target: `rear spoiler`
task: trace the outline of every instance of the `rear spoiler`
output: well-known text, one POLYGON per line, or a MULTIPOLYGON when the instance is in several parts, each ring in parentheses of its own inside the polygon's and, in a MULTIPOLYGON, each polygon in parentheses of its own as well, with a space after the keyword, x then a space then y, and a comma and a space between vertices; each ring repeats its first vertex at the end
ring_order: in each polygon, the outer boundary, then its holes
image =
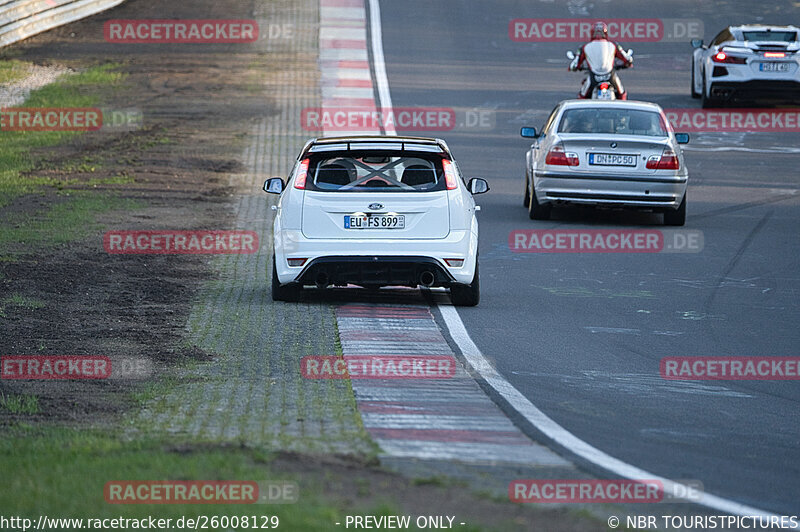
POLYGON ((336 151, 365 150, 384 150, 418 152, 441 153, 450 158, 450 152, 446 143, 440 139, 405 137, 389 138, 385 137, 366 136, 362 137, 355 137, 323 138, 309 140, 304 147, 298 159, 303 159, 309 153, 336 151))

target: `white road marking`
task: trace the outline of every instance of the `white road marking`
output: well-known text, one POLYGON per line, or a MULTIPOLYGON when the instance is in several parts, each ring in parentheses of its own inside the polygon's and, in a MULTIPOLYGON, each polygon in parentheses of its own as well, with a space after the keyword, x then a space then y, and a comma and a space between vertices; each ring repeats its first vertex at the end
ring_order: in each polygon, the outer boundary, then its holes
MULTIPOLYGON (((369 18, 371 38, 371 47, 375 80, 378 91, 378 107, 387 112, 393 108, 389 87, 385 64, 382 42, 382 29, 380 15, 380 8, 378 0, 369 0, 369 18)), ((394 124, 388 124, 385 128, 386 135, 397 135, 394 124)))
MULTIPOLYGON (((624 462, 605 453, 578 438, 551 419, 535 406, 492 367, 472 340, 454 307, 437 305, 452 337, 470 366, 524 418, 550 439, 584 459, 616 475, 633 480, 652 479, 662 481, 665 493, 678 493, 677 489, 688 489, 688 486, 663 478, 624 462)), ((755 515, 769 517, 775 514, 709 494, 704 492, 696 503, 715 510, 738 515, 755 515)))

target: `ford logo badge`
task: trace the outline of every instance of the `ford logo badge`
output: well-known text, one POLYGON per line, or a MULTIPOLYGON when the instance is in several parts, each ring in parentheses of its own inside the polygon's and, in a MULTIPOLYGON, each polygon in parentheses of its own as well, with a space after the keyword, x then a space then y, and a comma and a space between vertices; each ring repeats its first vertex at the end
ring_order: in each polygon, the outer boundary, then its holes
POLYGON ((384 206, 382 204, 378 203, 373 203, 368 206, 368 208, 371 210, 379 210, 384 208, 384 206))

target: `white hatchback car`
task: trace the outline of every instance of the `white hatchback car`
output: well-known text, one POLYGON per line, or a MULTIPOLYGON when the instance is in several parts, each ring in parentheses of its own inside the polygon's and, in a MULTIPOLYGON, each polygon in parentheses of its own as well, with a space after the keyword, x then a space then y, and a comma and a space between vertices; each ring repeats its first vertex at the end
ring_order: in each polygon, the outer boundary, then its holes
POLYGON ((286 183, 279 177, 266 180, 264 187, 265 192, 280 194, 274 225, 272 296, 274 300, 296 301, 304 286, 328 287, 352 284, 368 288, 402 286, 448 287, 454 305, 474 306, 479 303, 478 238, 477 207, 471 195, 489 191, 487 181, 477 178, 465 182, 445 142, 439 139, 389 136, 356 136, 312 139, 302 150, 286 183))

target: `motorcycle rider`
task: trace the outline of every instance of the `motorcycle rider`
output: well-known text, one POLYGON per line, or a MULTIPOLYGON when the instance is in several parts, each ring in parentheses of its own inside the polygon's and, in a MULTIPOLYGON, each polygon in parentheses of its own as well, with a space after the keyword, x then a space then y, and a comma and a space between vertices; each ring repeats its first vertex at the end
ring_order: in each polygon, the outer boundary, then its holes
MULTIPOLYGON (((581 70, 586 62, 589 69, 598 74, 610 74, 609 82, 615 87, 619 100, 627 100, 627 95, 614 69, 616 60, 621 61, 621 67, 627 68, 633 65, 633 57, 626 52, 619 44, 608 39, 608 26, 602 22, 595 22, 592 31, 592 40, 581 47, 579 56, 575 58, 569 66, 569 70, 574 71, 581 70)), ((594 88, 593 76, 589 75, 584 81, 578 97, 582 99, 590 98, 594 88)))

